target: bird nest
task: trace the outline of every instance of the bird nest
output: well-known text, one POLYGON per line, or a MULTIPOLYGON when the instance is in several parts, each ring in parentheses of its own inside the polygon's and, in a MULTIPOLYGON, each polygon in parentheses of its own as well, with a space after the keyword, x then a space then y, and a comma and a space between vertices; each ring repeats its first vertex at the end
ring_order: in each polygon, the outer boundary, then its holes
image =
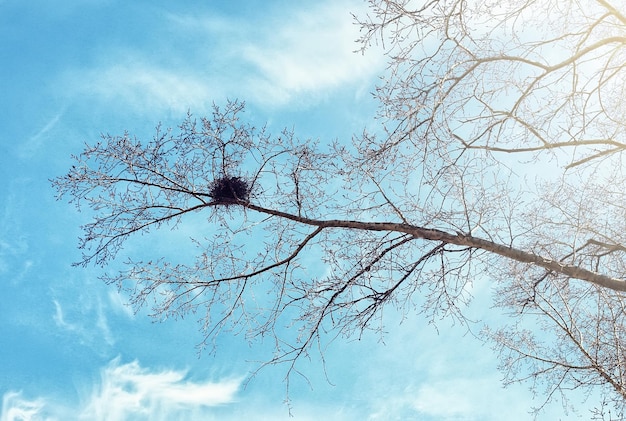
POLYGON ((213 181, 209 189, 209 195, 216 203, 229 204, 238 203, 242 201, 247 202, 249 199, 250 191, 250 187, 247 181, 246 181, 240 177, 224 176, 213 181))

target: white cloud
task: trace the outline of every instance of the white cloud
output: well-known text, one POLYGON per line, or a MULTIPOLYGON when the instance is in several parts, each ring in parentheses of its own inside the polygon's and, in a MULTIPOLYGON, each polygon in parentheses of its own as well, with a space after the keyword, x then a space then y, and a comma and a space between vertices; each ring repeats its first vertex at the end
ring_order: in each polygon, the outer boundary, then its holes
POLYGON ((42 420, 42 410, 46 403, 42 399, 30 400, 24 399, 21 392, 15 392, 11 391, 4 394, 2 401, 2 409, 0 415, 0 421, 21 421, 42 420))
POLYGON ((58 327, 65 330, 73 331, 77 329, 77 327, 65 321, 63 311, 61 306, 57 300, 53 300, 55 307, 55 313, 53 319, 58 327))
POLYGON ((249 88, 257 94, 258 100, 276 104, 283 104, 293 101, 300 95, 317 95, 344 85, 360 84, 369 80, 381 70, 382 56, 374 54, 364 56, 353 52, 357 49, 358 28, 353 23, 349 12, 357 6, 346 2, 336 2, 319 4, 307 10, 301 9, 286 18, 284 24, 264 28, 264 34, 260 42, 251 42, 242 48, 244 59, 252 64, 256 71, 252 76, 252 82, 249 88))
POLYGON ((363 7, 359 2, 343 1, 293 9, 277 9, 267 12, 255 22, 242 22, 233 17, 218 17, 214 14, 195 16, 165 13, 163 27, 169 27, 170 38, 160 42, 158 36, 153 42, 170 43, 178 48, 161 46, 159 56, 150 55, 150 46, 144 51, 113 50, 102 53, 98 64, 90 68, 77 68, 67 73, 60 85, 73 97, 89 97, 144 112, 167 111, 207 110, 214 100, 219 101, 227 97, 245 99, 264 107, 276 107, 315 102, 340 88, 351 86, 355 91, 355 95, 362 94, 363 86, 370 88, 375 76, 382 68, 383 56, 373 53, 364 56, 353 52, 357 48, 358 28, 353 24, 350 12, 363 7))
POLYGON ((92 69, 72 71, 65 76, 66 84, 72 86, 69 92, 79 96, 90 96, 109 103, 115 103, 138 110, 169 110, 184 111, 190 108, 200 108, 205 106, 210 100, 212 92, 206 82, 200 80, 198 75, 188 73, 186 69, 166 68, 135 57, 117 57, 114 64, 100 66, 92 69))
POLYGON ((40 149, 42 144, 47 140, 46 134, 53 130, 58 123, 65 112, 65 108, 62 108, 53 115, 35 134, 31 136, 24 142, 19 145, 18 153, 22 158, 29 157, 40 149))
POLYGON ((24 206, 23 190, 26 180, 11 180, 8 184, 8 191, 10 192, 2 197, 3 205, 0 211, 0 274, 8 273, 14 275, 11 279, 12 283, 17 283, 25 276, 32 266, 33 261, 27 258, 29 254, 29 246, 28 237, 22 232, 20 224, 20 208, 24 206))
POLYGON ((55 307, 55 312, 53 316, 53 320, 58 328, 77 336, 83 345, 94 346, 99 347, 99 341, 103 338, 107 345, 112 346, 115 344, 115 339, 110 329, 103 305, 99 298, 95 301, 82 295, 77 298, 79 299, 68 308, 72 316, 68 317, 60 302, 56 299, 52 301, 55 307), (73 319, 78 321, 69 321, 73 319))
POLYGON ((107 293, 108 295, 108 300, 111 307, 116 313, 124 315, 130 319, 134 319, 135 315, 131 306, 128 302, 125 301, 121 293, 110 288, 107 293))
POLYGON ((211 408, 217 406, 234 402, 241 383, 241 379, 229 379, 218 381, 188 381, 186 371, 166 370, 158 371, 141 367, 137 361, 121 365, 119 359, 115 359, 101 370, 101 379, 84 401, 75 408, 62 407, 58 404, 52 405, 50 400, 41 397, 33 400, 24 399, 20 392, 11 391, 4 394, 2 404, 2 416, 0 421, 19 421, 63 419, 68 421, 68 414, 74 414, 75 420, 104 421, 141 420, 188 420, 205 419, 211 415, 211 408))
POLYGON ((93 392, 87 404, 81 413, 81 419, 90 420, 108 420, 113 421, 131 419, 165 420, 174 419, 193 419, 194 414, 207 408, 233 402, 241 382, 239 379, 231 379, 218 382, 193 382, 185 379, 187 373, 183 371, 166 370, 153 372, 140 366, 137 362, 120 365, 117 358, 102 370, 100 385, 93 392))
MULTIPOLYGON (((438 380, 418 379, 403 390, 396 390, 385 393, 380 399, 374 399, 372 403, 372 412, 369 416, 369 420, 410 419, 451 420, 469 420, 494 421, 502 419, 502 414, 507 412, 509 420, 524 420, 529 418, 530 403, 533 397, 523 386, 516 385, 504 390, 500 385, 498 378, 490 373, 485 375, 478 375, 470 377, 450 373, 438 380)), ((551 419, 554 408, 549 406, 546 419, 551 419)), ((556 414, 561 409, 557 405, 556 414)), ((407 380, 402 377, 399 382, 407 380)))
MULTIPOLYGON (((504 402, 484 392, 498 383, 497 379, 478 378, 470 379, 456 378, 423 385, 418 389, 416 394, 410 403, 412 407, 420 413, 438 419, 495 419, 501 415, 502 406, 494 412, 494 407, 502 405, 504 402)), ((508 407, 515 414, 515 404, 508 407)), ((518 408, 523 415, 528 408, 518 408)), ((498 392, 497 388, 494 392, 498 392)))

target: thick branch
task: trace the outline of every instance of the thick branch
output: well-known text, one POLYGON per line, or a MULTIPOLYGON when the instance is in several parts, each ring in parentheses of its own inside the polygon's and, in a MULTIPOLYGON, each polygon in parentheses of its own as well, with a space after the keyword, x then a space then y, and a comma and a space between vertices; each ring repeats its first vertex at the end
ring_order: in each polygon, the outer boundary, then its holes
POLYGON ((480 238, 460 233, 453 234, 440 230, 420 227, 404 223, 382 222, 366 222, 346 220, 320 220, 312 219, 262 207, 252 204, 243 204, 249 209, 302 223, 308 225, 324 228, 338 228, 355 229, 369 231, 390 231, 406 233, 418 238, 462 246, 466 246, 490 252, 509 259, 538 266, 563 275, 592 283, 604 287, 619 291, 626 291, 626 280, 616 278, 596 273, 578 266, 569 265, 532 253, 527 252, 480 238))

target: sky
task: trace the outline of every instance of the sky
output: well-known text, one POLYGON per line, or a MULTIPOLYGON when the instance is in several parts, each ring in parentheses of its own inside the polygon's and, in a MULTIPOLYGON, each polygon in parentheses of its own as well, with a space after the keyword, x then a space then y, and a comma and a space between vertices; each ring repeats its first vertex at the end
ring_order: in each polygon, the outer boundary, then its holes
MULTIPOLYGON (((221 335, 214 354, 197 350, 202 338, 194 318, 155 323, 144 310, 135 314, 124 296, 98 279, 102 268, 70 266, 81 257, 76 247, 81 225, 90 219, 65 202, 56 201, 49 180, 68 171, 72 154, 80 153, 85 142, 95 142, 102 133, 150 136, 158 123, 174 128, 189 111, 198 117, 210 113, 211 106, 233 98, 247 101, 247 117, 278 132, 284 127, 293 128, 297 136, 331 142, 376 126, 376 104, 371 94, 385 70, 385 58, 376 46, 364 54, 356 53, 358 32, 350 13, 367 14, 367 2, 348 0, 305 2, 273 0, 222 1, 0 0, 0 180, 0 421, 35 420, 356 420, 503 420, 532 420, 527 410, 542 403, 523 385, 503 389, 495 355, 486 344, 445 320, 433 327, 416 315, 385 314, 385 335, 334 340, 325 352, 325 366, 318 357, 301 363, 309 381, 293 378, 289 388, 290 406, 286 405, 285 366, 268 367, 250 377, 271 349, 271 344, 248 343, 244 337, 221 335)), ((480 318, 488 314, 489 288, 476 281, 475 303, 468 313, 480 318)), ((583 401, 579 414, 565 414, 559 404, 548 406, 538 419, 589 418, 583 401)))

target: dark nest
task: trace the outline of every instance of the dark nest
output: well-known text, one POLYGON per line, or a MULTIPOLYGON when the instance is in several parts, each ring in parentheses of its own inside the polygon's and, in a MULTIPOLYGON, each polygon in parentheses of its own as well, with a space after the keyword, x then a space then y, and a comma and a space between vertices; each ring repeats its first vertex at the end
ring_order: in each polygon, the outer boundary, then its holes
POLYGON ((250 192, 250 187, 246 181, 239 177, 233 177, 225 176, 214 180, 210 186, 209 195, 215 202, 226 204, 232 203, 236 203, 239 201, 248 201, 250 192))

